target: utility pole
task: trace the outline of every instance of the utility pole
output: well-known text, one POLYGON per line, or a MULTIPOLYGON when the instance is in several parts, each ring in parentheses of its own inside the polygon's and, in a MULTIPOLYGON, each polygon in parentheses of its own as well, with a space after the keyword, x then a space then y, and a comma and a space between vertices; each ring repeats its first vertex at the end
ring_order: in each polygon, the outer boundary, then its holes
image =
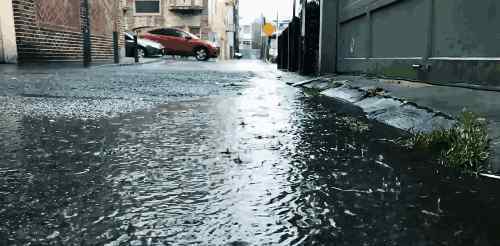
POLYGON ((119 39, 119 29, 120 29, 118 25, 119 13, 121 9, 120 2, 116 1, 114 1, 113 9, 113 45, 114 59, 114 63, 119 64, 120 62, 119 39))
POLYGON ((299 60, 299 70, 301 73, 305 73, 306 55, 307 46, 306 33, 306 26, 307 10, 306 12, 307 6, 307 0, 302 0, 301 7, 301 12, 302 10, 301 17, 301 21, 300 42, 300 48, 301 46, 299 60))
POLYGON ((234 12, 233 10, 234 16, 234 25, 235 27, 234 38, 235 52, 238 53, 240 52, 240 39, 239 34, 240 34, 239 15, 239 0, 235 0, 234 7, 234 12))
POLYGON ((139 58, 138 49, 138 34, 137 31, 134 35, 134 61, 135 63, 139 63, 140 62, 139 58))
POLYGON ((261 45, 261 59, 266 60, 267 58, 266 51, 267 49, 263 33, 263 28, 266 23, 266 20, 263 14, 261 14, 262 19, 262 23, 260 27, 261 45))
POLYGON ((83 39, 83 63, 85 67, 86 67, 90 66, 91 62, 91 36, 90 25, 91 27, 90 18, 90 9, 89 0, 83 0, 83 25, 82 29, 83 39))
POLYGON ((276 21, 276 29, 278 33, 279 30, 279 10, 277 10, 276 21))
POLYGON ((306 8, 307 0, 302 0, 301 6, 302 8, 302 20, 301 35, 304 37, 306 34, 306 8))
POLYGON ((296 1, 298 0, 293 0, 293 6, 291 22, 289 23, 288 30, 288 46, 287 53, 288 51, 287 60, 287 67, 289 71, 295 71, 296 58, 298 58, 294 55, 296 54, 295 48, 296 48, 295 36, 296 30, 295 26, 296 22, 296 1))

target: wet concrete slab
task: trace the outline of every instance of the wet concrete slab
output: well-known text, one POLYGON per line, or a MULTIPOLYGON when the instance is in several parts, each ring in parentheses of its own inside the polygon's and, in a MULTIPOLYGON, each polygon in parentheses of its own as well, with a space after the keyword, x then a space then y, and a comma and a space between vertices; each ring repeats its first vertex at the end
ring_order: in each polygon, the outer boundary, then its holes
POLYGON ((391 126, 408 131, 423 132, 431 132, 438 129, 448 129, 454 126, 454 121, 441 117, 437 116, 436 113, 416 107, 410 104, 404 104, 397 107, 393 107, 370 113, 368 117, 385 123, 391 126))
POLYGON ((358 102, 362 100, 366 97, 367 93, 365 91, 357 90, 353 89, 349 87, 343 86, 344 87, 340 87, 328 89, 320 92, 322 95, 338 99, 343 100, 350 103, 354 103, 358 102))
POLYGON ((493 167, 492 172, 500 172, 500 116, 497 109, 500 108, 500 100, 497 99, 499 92, 493 91, 484 91, 467 88, 446 87, 408 81, 385 79, 370 78, 359 76, 340 75, 329 79, 330 83, 321 79, 310 79, 300 83, 301 87, 318 89, 322 95, 352 103, 360 107, 367 113, 368 117, 398 128, 414 132, 429 132, 439 129, 447 129, 453 127, 456 122, 453 118, 457 118, 465 109, 485 117, 488 123, 488 132, 491 139, 492 155, 491 162, 493 167), (383 95, 368 95, 370 91, 377 92, 379 89, 383 95), (338 88, 331 88, 327 85, 343 84, 338 88), (343 81, 340 83, 333 83, 336 81, 343 81))
POLYGON ((413 82, 383 79, 373 79, 357 76, 345 76, 341 79, 348 79, 350 85, 357 87, 377 87, 382 88, 390 95, 394 97, 410 101, 420 106, 433 109, 437 112, 441 112, 454 117, 458 117, 464 110, 472 111, 487 119, 489 135, 492 140, 493 157, 492 162, 495 170, 500 171, 500 92, 479 90, 463 88, 440 86, 413 82))
POLYGON ((404 103, 399 100, 378 96, 374 96, 376 97, 370 97, 355 103, 355 105, 359 106, 361 108, 367 113, 369 114, 369 115, 378 111, 385 110, 390 110, 394 108, 401 107, 404 103))
POLYGON ((430 132, 437 129, 450 129, 455 123, 455 121, 429 109, 421 108, 417 105, 406 102, 396 98, 377 96, 370 96, 368 91, 360 88, 353 87, 345 85, 340 87, 328 89, 320 92, 321 95, 351 103, 361 108, 366 114, 368 118, 379 121, 396 128, 414 132, 430 132))

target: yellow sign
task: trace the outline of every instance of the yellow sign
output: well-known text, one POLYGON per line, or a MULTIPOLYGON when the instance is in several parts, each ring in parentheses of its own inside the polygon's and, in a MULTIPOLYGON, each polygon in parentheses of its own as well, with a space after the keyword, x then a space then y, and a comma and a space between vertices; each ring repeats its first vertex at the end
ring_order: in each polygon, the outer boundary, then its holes
POLYGON ((276 30, 276 29, 274 25, 270 23, 266 23, 263 27, 263 31, 265 35, 269 37, 273 35, 276 30))

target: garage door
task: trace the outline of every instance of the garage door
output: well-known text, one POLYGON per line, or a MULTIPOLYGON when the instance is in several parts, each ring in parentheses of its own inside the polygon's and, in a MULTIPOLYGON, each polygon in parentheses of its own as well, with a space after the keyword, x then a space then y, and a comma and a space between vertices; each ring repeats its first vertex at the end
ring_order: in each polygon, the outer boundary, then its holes
POLYGON ((500 21, 500 1, 492 0, 340 0, 338 43, 338 72, 355 72, 408 79, 481 84, 500 86, 500 37, 500 29, 498 25, 500 21))

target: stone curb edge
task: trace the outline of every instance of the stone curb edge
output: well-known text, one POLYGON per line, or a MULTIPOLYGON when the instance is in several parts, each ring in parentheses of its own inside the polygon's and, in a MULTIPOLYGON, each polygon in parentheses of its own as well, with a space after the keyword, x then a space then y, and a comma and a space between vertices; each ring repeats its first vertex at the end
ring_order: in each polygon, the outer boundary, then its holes
MULTIPOLYGON (((410 104, 416 107, 445 117, 449 119, 453 119, 454 118, 442 112, 436 111, 430 108, 419 106, 418 104, 404 100, 395 97, 384 95, 383 98, 388 98, 402 102, 406 104, 410 104)), ((304 86, 312 83, 327 80, 332 80, 335 78, 331 76, 325 76, 319 77, 307 80, 294 83, 289 82, 285 83, 294 87, 307 88, 304 86)), ((500 176, 492 174, 484 173, 479 173, 478 176, 485 178, 492 179, 500 181, 500 176)), ((343 86, 347 86, 350 90, 355 91, 362 91, 367 94, 369 92, 359 87, 354 87, 346 84, 347 81, 342 80, 343 86)), ((335 98, 337 99, 353 105, 359 108, 359 106, 352 102, 345 100, 341 98, 335 98)), ((322 94, 322 96, 331 97, 326 95, 322 94)), ((328 90, 327 88, 322 91, 328 90)), ((388 123, 382 122, 380 122, 386 124, 388 123)))

